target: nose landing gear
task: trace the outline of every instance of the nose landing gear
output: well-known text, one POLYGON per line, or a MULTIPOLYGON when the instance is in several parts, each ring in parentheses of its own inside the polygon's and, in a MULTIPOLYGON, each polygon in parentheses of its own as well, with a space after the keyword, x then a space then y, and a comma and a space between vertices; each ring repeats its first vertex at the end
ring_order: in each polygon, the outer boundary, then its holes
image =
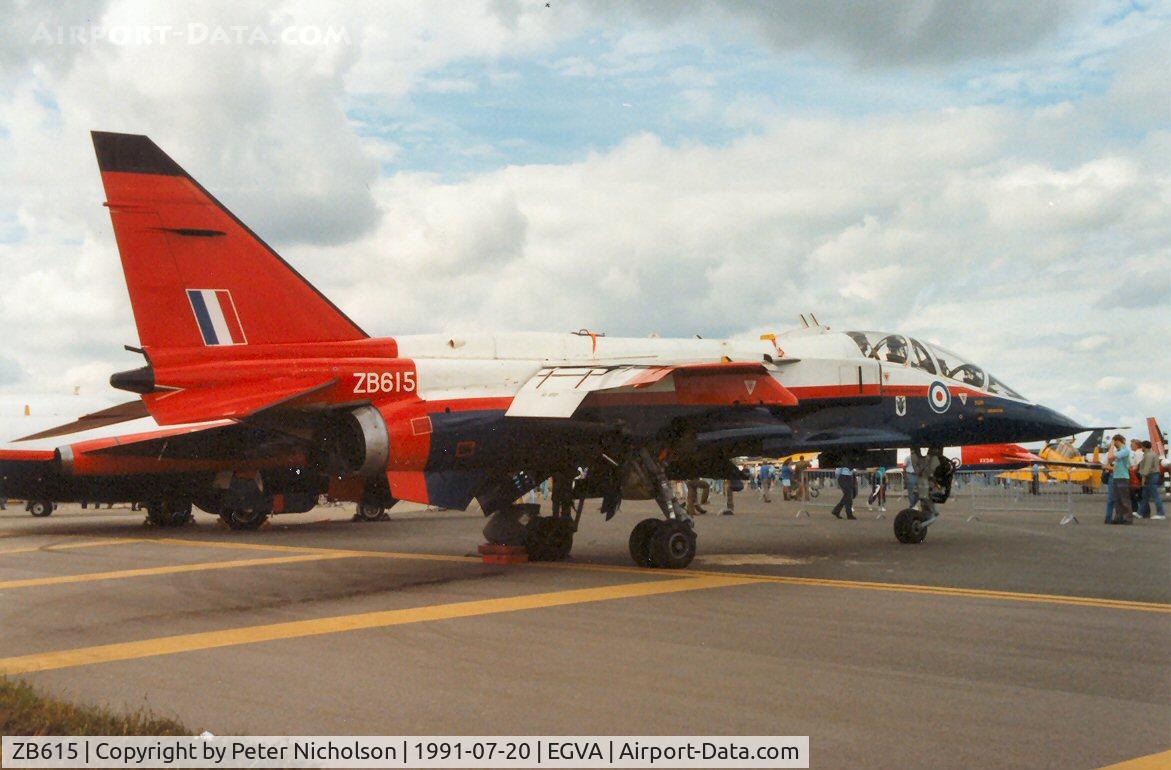
POLYGON ((899 512, 896 516, 893 524, 896 537, 900 543, 909 544, 921 543, 927 535, 927 528, 938 519, 938 515, 932 515, 913 508, 908 508, 899 512))

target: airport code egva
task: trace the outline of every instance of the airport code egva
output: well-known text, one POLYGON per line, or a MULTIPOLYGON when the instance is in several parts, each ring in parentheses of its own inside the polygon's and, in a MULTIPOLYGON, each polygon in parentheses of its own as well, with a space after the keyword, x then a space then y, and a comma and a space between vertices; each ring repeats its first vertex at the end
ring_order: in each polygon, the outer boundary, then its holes
POLYGON ((126 768, 159 767, 165 768, 308 767, 371 768, 375 767, 512 768, 551 767, 604 768, 809 768, 809 736, 272 736, 205 736, 194 737, 46 736, 29 737, 3 736, 2 766, 16 768, 126 768))

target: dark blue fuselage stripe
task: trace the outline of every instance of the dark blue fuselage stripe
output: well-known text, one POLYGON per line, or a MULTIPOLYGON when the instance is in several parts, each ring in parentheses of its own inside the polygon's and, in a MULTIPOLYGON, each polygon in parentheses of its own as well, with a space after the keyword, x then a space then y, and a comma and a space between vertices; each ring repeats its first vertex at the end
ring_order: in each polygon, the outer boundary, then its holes
POLYGON ((219 342, 207 308, 204 299, 202 292, 195 290, 188 290, 188 294, 199 326, 206 345, 218 345, 219 342))

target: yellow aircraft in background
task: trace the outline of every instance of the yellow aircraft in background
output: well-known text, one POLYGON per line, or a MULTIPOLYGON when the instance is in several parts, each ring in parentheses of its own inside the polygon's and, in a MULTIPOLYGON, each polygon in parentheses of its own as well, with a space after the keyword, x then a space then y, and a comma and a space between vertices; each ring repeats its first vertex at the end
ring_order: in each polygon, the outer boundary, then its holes
MULTIPOLYGON (((1101 442, 1103 431, 1095 431, 1079 447, 1075 447, 1071 438, 1045 446, 1036 453, 1037 464, 1042 466, 1038 474, 1038 481, 1045 484, 1049 481, 1074 483, 1078 485, 1088 492, 1098 490, 1102 483, 1102 467, 1100 462, 1101 442), (1092 450, 1092 461, 1087 462, 1084 455, 1092 450)), ((1029 482, 1033 479, 1032 467, 1018 469, 998 474, 998 478, 1029 482)))

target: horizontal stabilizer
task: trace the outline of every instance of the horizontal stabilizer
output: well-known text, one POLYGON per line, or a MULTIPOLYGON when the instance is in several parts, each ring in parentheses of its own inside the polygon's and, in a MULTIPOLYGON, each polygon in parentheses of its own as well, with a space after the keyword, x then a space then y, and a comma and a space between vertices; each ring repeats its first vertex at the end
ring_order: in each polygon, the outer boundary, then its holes
POLYGON ((335 385, 336 379, 324 381, 317 377, 288 378, 261 386, 254 382, 246 382, 217 387, 180 390, 151 394, 143 397, 152 417, 161 425, 171 425, 222 419, 241 420, 267 410, 283 407, 294 407, 335 385))
POLYGON ((17 439, 17 442, 48 438, 67 435, 147 417, 149 413, 145 404, 141 400, 138 399, 83 416, 73 422, 52 428, 17 439))

